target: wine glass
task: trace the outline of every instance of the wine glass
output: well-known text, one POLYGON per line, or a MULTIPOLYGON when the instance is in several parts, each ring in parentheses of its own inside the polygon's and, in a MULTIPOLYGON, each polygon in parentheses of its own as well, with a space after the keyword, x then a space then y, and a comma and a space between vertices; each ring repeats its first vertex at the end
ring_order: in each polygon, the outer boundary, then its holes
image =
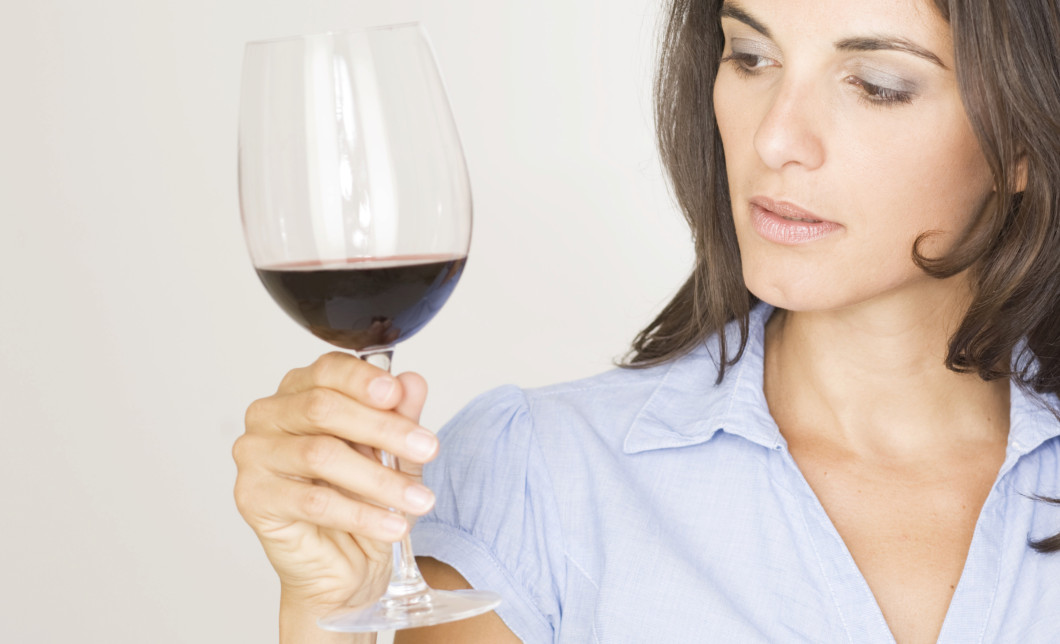
MULTIPOLYGON (((318 337, 388 371, 394 346, 420 330, 448 299, 464 268, 470 240, 472 208, 466 166, 447 98, 427 37, 418 23, 248 43, 245 49, 239 127, 239 172, 242 219, 250 255, 263 285, 286 313, 318 337)), ((418 627, 470 617, 494 609, 501 599, 491 591, 433 591, 421 578, 407 536, 393 548, 393 574, 385 595, 376 604, 363 608, 343 608, 318 620, 322 629, 361 632, 418 627)), ((396 457, 384 451, 381 461, 397 470, 396 457)))

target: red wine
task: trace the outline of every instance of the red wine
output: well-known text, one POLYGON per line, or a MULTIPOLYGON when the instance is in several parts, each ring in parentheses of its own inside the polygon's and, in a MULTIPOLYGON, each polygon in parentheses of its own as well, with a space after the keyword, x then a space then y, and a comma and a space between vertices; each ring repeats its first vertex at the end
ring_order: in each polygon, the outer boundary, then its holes
POLYGON ((415 334, 435 315, 449 297, 463 270, 467 258, 446 256, 417 256, 386 258, 360 258, 334 263, 302 263, 258 268, 257 273, 268 292, 293 319, 320 338, 337 346, 355 351, 390 346, 415 334))

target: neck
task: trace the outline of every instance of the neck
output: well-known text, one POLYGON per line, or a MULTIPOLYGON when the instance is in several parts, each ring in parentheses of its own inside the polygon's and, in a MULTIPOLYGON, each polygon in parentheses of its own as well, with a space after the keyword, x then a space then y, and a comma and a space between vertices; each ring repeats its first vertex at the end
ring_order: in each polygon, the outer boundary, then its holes
POLYGON ((766 328, 765 392, 774 416, 784 433, 798 433, 801 439, 823 440, 863 455, 898 457, 952 448, 953 441, 1005 441, 1008 425, 1008 381, 985 382, 975 374, 954 373, 945 366, 948 341, 964 314, 969 299, 958 283, 946 279, 932 296, 921 301, 879 302, 834 311, 812 312, 777 311, 766 328))

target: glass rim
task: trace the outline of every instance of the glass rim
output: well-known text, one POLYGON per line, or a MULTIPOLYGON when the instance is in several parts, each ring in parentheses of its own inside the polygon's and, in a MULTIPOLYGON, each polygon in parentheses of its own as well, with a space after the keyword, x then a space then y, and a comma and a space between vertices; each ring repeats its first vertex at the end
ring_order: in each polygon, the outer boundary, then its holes
POLYGON ((422 24, 419 20, 399 23, 376 25, 356 28, 332 30, 308 34, 301 34, 246 41, 246 47, 275 44, 287 42, 302 41, 345 36, 353 36, 370 32, 416 28, 422 30, 422 24))

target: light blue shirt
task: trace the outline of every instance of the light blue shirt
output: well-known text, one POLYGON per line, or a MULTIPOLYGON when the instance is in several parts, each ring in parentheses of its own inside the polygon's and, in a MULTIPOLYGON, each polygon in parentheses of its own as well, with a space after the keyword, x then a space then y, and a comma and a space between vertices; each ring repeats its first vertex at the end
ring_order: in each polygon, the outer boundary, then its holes
MULTIPOLYGON (((762 305, 753 311, 746 354, 716 386, 716 342, 666 365, 644 370, 615 370, 586 380, 528 391, 506 386, 477 398, 441 431, 442 453, 425 471, 426 482, 438 495, 435 509, 415 525, 414 552, 452 564, 475 588, 495 590, 504 598, 498 613, 514 633, 527 643, 722 642, 894 642, 874 597, 837 532, 795 464, 763 396, 763 328, 772 309, 762 305)), ((1028 495, 1060 496, 1060 425, 1051 412, 1013 386, 1010 433, 1005 461, 978 519, 968 557, 938 642, 1060 643, 1060 554, 1040 555, 1027 546, 1028 537, 1041 538, 1060 531, 1060 507, 1033 500, 1028 495)))

